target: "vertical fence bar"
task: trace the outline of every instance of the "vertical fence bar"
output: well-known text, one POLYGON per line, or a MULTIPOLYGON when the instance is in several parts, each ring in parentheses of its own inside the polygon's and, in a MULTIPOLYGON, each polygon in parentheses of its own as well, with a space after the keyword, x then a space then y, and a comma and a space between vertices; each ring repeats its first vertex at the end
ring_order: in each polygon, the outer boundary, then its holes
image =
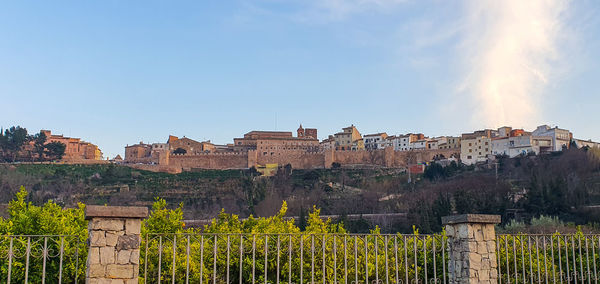
POLYGON ((375 283, 379 283, 379 279, 378 260, 378 236, 376 235, 374 235, 374 245, 375 263, 375 283))
POLYGON ((12 263, 13 257, 13 237, 9 237, 10 239, 9 244, 8 259, 9 257, 7 276, 7 284, 10 284, 11 282, 12 263))
POLYGON ((213 252, 213 284, 216 284, 216 279, 217 279, 216 275, 217 267, 217 260, 218 242, 218 236, 216 235, 214 235, 213 252))
POLYGON ((552 271, 553 276, 552 274, 553 283, 556 283, 556 268, 554 262, 555 262, 554 251, 554 239, 552 235, 549 236, 550 240, 550 248, 552 264, 551 263, 552 271))
POLYGON ((44 284, 45 283, 46 271, 46 265, 48 254, 47 239, 48 241, 47 237, 44 237, 44 244, 42 257, 43 257, 42 277, 42 282, 40 283, 44 284))
POLYGON ((428 276, 427 271, 428 273, 427 262, 427 236, 423 236, 423 247, 424 265, 424 283, 427 284, 428 282, 428 276))
POLYGON ((545 283, 548 283, 548 275, 547 258, 547 249, 546 236, 542 236, 543 242, 544 261, 544 267, 545 283))
POLYGON ((526 283, 526 274, 525 259, 524 252, 523 235, 519 236, 519 241, 521 245, 521 255, 522 269, 523 279, 523 283, 526 283))
POLYGON ((585 279, 584 274, 584 270, 582 258, 582 250, 581 237, 582 236, 578 235, 578 244, 580 268, 580 278, 583 283, 585 279))
POLYGON ((515 283, 517 283, 519 278, 518 277, 518 265, 517 261, 516 242, 516 236, 512 236, 512 240, 513 256, 514 267, 515 283))
POLYGON ((204 283, 203 282, 203 277, 204 251, 204 235, 201 235, 200 253, 200 284, 204 283))
POLYGON ((397 235, 395 235, 394 238, 394 246, 395 264, 395 270, 396 284, 399 284, 399 271, 398 254, 398 250, 397 235))
POLYGON ((433 270, 434 284, 438 284, 437 279, 436 254, 435 236, 433 237, 432 238, 432 250, 433 270))
POLYGON ((321 246, 322 244, 322 278, 323 284, 327 283, 326 282, 326 238, 324 233, 322 236, 321 246))
POLYGON ((501 242, 502 238, 503 237, 499 236, 498 237, 496 240, 497 258, 498 276, 498 280, 500 284, 502 283, 502 276, 501 257, 501 242))
POLYGON ((279 268, 280 262, 280 236, 278 233, 277 238, 277 250, 276 255, 277 253, 276 260, 276 274, 277 280, 276 278, 276 283, 279 284, 280 272, 280 266, 279 268))
POLYGON ((365 282, 368 283, 369 270, 368 267, 368 236, 365 235, 365 242, 364 240, 365 248, 365 282))
POLYGON ((533 263, 532 259, 531 242, 531 236, 528 236, 528 247, 529 259, 530 277, 531 283, 533 283, 533 263))
POLYGON ((29 262, 31 250, 31 237, 27 237, 26 257, 25 272, 25 284, 29 283, 28 282, 29 266, 29 262))
POLYGON ((344 235, 344 274, 344 283, 347 284, 348 276, 347 269, 348 271, 347 259, 348 261, 347 252, 347 237, 348 236, 344 235))
POLYGON ((334 235, 333 238, 333 264, 334 280, 334 284, 337 284, 337 260, 336 239, 336 235, 334 235))
POLYGON ((240 251, 239 268, 239 283, 242 284, 243 278, 243 250, 244 252, 243 239, 244 237, 241 233, 240 236, 240 242, 239 247, 240 251))
POLYGON ((230 283, 229 279, 230 277, 230 236, 228 233, 227 237, 226 246, 226 255, 227 253, 226 260, 226 283, 230 283))
POLYGON ((185 283, 188 284, 189 282, 190 263, 190 236, 188 233, 187 237, 186 252, 186 279, 185 283))
POLYGON ((588 283, 591 283, 591 275, 589 261, 589 254, 588 237, 586 236, 584 236, 585 240, 586 259, 586 263, 588 279, 588 283))
POLYGON ((418 237, 415 236, 414 239, 413 243, 414 245, 414 258, 415 276, 415 284, 418 284, 418 263, 417 265, 418 259, 417 249, 418 243, 418 237))
MULTIPOLYGON (((506 269, 507 283, 509 284, 511 283, 510 276, 509 254, 509 235, 504 235, 504 245, 505 249, 506 265, 506 269)), ((501 270, 500 266, 499 269, 500 270, 501 270)))
POLYGON ((407 249, 408 244, 407 243, 407 238, 408 237, 404 236, 404 255, 405 273, 405 279, 407 284, 409 283, 408 262, 408 258, 407 249))
MULTIPOLYGON (((563 239, 565 243, 565 256, 567 272, 567 283, 571 282, 571 273, 569 269, 569 245, 568 241, 567 236, 564 236, 563 239)), ((561 282, 562 284, 562 280, 561 278, 561 282)))
POLYGON ((389 284, 389 277, 388 254, 388 238, 387 234, 384 238, 385 246, 385 255, 386 279, 386 284, 389 284))
POLYGON ((314 237, 313 233, 312 235, 311 233, 311 283, 314 284, 314 278, 315 272, 314 274, 315 254, 314 237))
POLYGON ((292 246, 292 236, 293 235, 289 234, 288 253, 288 283, 292 284, 292 246))
POLYGON ((162 236, 159 236, 159 244, 158 248, 159 252, 158 269, 158 278, 157 280, 159 284, 160 284, 161 280, 161 275, 162 275, 161 271, 162 255, 162 236))
POLYGON ((64 236, 59 237, 61 241, 60 245, 59 258, 60 256, 59 265, 59 274, 58 283, 61 284, 62 282, 62 270, 63 262, 64 244, 64 236))
POLYGON ((172 284, 175 284, 176 266, 176 251, 177 245, 176 247, 177 234, 173 235, 173 241, 172 256, 173 260, 172 261, 172 284))
POLYGON ((268 235, 265 235, 265 242, 264 261, 264 283, 267 284, 268 282, 268 239, 269 241, 268 235))
MULTIPOLYGON (((597 281, 599 280, 597 274, 596 260, 595 249, 595 243, 593 235, 592 238, 592 242, 591 240, 592 245, 593 263, 594 273, 594 277, 595 281, 597 281)), ((600 242, 600 237, 599 240, 600 242)))
POLYGON ((535 244, 536 256, 537 264, 538 280, 538 284, 541 283, 541 270, 540 263, 539 246, 539 236, 535 236, 535 244))
POLYGON ((303 242, 304 236, 302 235, 300 235, 300 284, 303 284, 303 249, 304 245, 303 242))
POLYGON ((573 235, 571 235, 571 241, 573 265, 574 277, 574 281, 577 282, 578 275, 577 274, 577 264, 575 252, 575 240, 573 235))
POLYGON ((256 235, 253 234, 253 238, 252 253, 253 257, 252 266, 252 283, 254 284, 255 282, 255 270, 256 258, 255 260, 256 254, 256 235))
POLYGON ((354 283, 358 283, 358 269, 359 271, 358 262, 358 244, 357 237, 355 234, 354 239, 354 257, 355 265, 354 263, 355 273, 355 279, 354 283))

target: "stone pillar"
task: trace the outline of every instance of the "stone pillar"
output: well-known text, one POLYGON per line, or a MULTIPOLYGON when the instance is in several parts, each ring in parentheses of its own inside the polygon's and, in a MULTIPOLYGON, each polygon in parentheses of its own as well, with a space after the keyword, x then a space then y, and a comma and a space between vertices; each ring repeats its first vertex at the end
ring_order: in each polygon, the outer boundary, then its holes
POLYGON ((495 232, 494 225, 500 223, 500 215, 465 214, 463 215, 458 215, 442 217, 442 222, 445 226, 446 234, 448 237, 448 247, 449 261, 448 265, 449 281, 450 284, 475 283, 485 283, 496 284, 498 281, 498 272, 496 255, 495 232))
POLYGON ((93 284, 115 283, 122 284, 131 284, 138 283, 140 248, 141 239, 140 235, 141 227, 141 219, 148 217, 148 207, 94 206, 87 205, 85 211, 85 218, 90 221, 88 224, 89 242, 86 276, 86 283, 93 284))

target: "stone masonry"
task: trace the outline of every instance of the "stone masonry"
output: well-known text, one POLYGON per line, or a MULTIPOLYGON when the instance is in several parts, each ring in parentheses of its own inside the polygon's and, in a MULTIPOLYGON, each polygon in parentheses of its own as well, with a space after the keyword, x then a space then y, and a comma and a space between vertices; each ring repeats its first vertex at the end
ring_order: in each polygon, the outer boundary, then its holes
POLYGON ((144 207, 97 206, 88 206, 86 208, 86 219, 88 219, 89 245, 86 276, 86 283, 93 284, 129 284, 138 283, 140 245, 141 239, 140 234, 142 218, 148 217, 148 209, 144 207))
POLYGON ((500 215, 465 214, 463 215, 447 216, 442 218, 442 222, 445 226, 448 243, 449 262, 448 266, 449 280, 449 284, 483 283, 496 284, 498 281, 498 274, 496 254, 495 233, 494 225, 500 223, 500 215))

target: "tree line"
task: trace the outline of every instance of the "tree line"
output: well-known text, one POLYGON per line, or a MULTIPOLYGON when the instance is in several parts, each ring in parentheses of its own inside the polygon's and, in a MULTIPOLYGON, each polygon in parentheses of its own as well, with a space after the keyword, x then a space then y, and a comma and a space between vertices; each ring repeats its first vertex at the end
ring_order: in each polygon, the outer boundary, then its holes
POLYGON ((0 131, 0 160, 7 162, 21 162, 48 161, 59 160, 64 156, 66 148, 65 144, 58 141, 52 141, 48 142, 48 137, 42 132, 32 135, 28 134, 27 129, 20 126, 13 126, 3 131, 0 131))

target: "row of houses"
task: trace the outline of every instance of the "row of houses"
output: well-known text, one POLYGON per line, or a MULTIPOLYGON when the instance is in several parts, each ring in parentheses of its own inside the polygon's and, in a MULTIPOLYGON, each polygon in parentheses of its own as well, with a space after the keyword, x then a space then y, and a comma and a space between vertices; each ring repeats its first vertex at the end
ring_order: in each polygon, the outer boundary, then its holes
POLYGON ((486 161, 493 157, 503 155, 511 157, 530 154, 541 154, 556 151, 560 151, 571 146, 572 141, 578 148, 585 147, 600 148, 600 143, 589 140, 576 139, 569 130, 545 125, 539 126, 531 132, 506 126, 495 129, 485 129, 463 134, 459 136, 450 136, 428 137, 421 133, 412 133, 397 135, 389 135, 385 132, 361 135, 354 125, 341 129, 343 131, 330 136, 319 144, 322 150, 329 149, 357 151, 362 150, 368 151, 385 149, 390 147, 397 151, 448 149, 460 149, 460 158, 461 162, 468 165, 486 161))
POLYGON ((566 147, 570 147, 572 141, 576 143, 577 147, 600 147, 596 142, 574 139, 572 134, 569 130, 543 125, 530 132, 520 129, 513 129, 509 127, 501 127, 497 129, 485 129, 463 134, 459 136, 446 136, 428 137, 421 133, 413 133, 394 135, 389 135, 385 132, 363 135, 359 131, 353 124, 319 142, 316 128, 303 128, 301 124, 294 137, 292 132, 280 131, 250 131, 242 137, 233 139, 233 143, 222 145, 213 144, 209 141, 200 142, 186 137, 180 138, 170 135, 166 143, 138 144, 125 146, 125 161, 135 163, 159 163, 160 152, 169 152, 173 154, 194 155, 205 153, 231 152, 240 153, 255 151, 260 156, 292 156, 300 152, 312 153, 330 150, 343 151, 373 151, 391 148, 396 151, 443 150, 456 150, 456 155, 452 157, 460 160, 467 165, 486 161, 491 158, 500 155, 505 155, 511 157, 533 153, 538 154, 555 151, 560 151, 566 147))
POLYGON ((380 150, 391 147, 396 151, 427 150, 430 149, 455 149, 460 148, 460 137, 444 136, 430 138, 421 133, 412 133, 397 135, 389 135, 385 132, 372 134, 362 135, 353 124, 351 126, 343 128, 341 132, 331 135, 320 143, 320 150, 334 149, 340 151, 348 150, 353 151, 365 150, 369 151, 374 150, 380 150))

